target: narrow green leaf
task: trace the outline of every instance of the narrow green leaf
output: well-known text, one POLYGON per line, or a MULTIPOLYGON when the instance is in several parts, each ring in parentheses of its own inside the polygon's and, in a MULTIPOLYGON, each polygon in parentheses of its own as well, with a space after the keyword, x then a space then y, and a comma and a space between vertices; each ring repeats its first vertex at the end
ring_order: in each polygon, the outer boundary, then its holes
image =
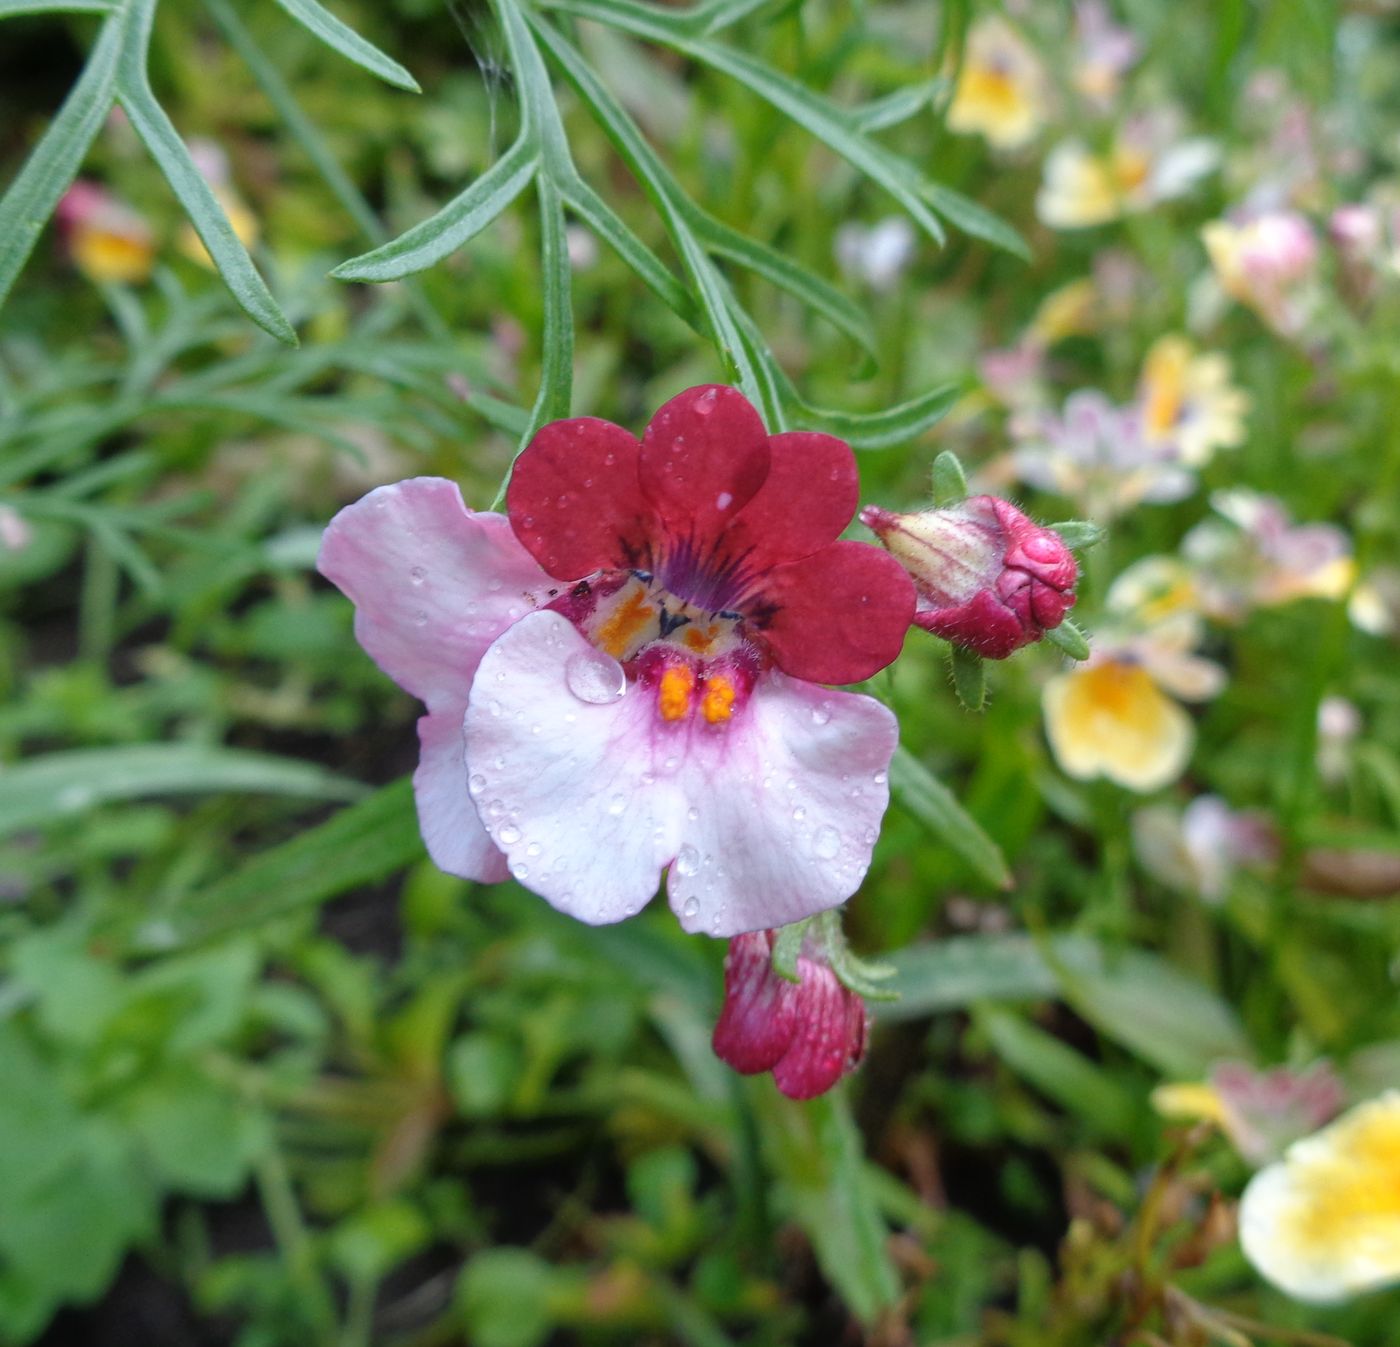
POLYGON ((4 300, 33 249, 45 225, 73 179, 112 105, 122 38, 122 20, 114 17, 104 24, 82 72, 59 111, 0 201, 0 305, 4 300))
POLYGON ((1012 887, 1012 876, 1000 849, 936 777, 904 748, 896 748, 890 770, 890 784, 895 795, 904 808, 927 825, 934 834, 964 859, 982 878, 995 887, 1004 890, 1012 887))
POLYGON ((1057 647, 1072 660, 1081 661, 1088 659, 1091 652, 1087 638, 1074 622, 1066 617, 1055 627, 1045 631, 1045 639, 1057 647))
POLYGON ((296 334, 260 276, 208 183, 198 170, 185 143, 151 92, 146 67, 156 0, 131 0, 118 67, 117 99, 173 190, 232 295, 253 321, 277 339, 291 346, 298 345, 296 334))
POLYGON ((543 291, 542 362, 540 385, 529 423, 522 437, 522 448, 543 424, 570 416, 572 395, 573 327, 571 271, 567 248, 566 229, 562 198, 553 180, 542 174, 536 183, 541 226, 541 282, 543 291))
MULTIPOLYGON (((978 1000, 1018 1002, 1052 999, 1059 993, 1060 981, 1034 940, 1025 934, 997 934, 953 937, 907 947, 888 956, 897 973, 890 986, 901 994, 898 1002, 878 1008, 881 1019, 902 1019, 967 1008, 978 1000)), ((1082 966, 1097 956, 1097 946, 1084 936, 1061 936, 1053 939, 1054 952, 1062 962, 1082 966)))
POLYGON ((959 458, 953 450, 944 450, 935 458, 931 473, 932 500, 935 506, 942 508, 958 504, 967 498, 968 486, 965 473, 959 458))
POLYGON ((539 167, 538 150, 523 134, 495 164, 439 211, 389 243, 340 264, 330 274, 336 279, 367 282, 391 281, 427 268, 457 250, 494 220, 519 196, 535 175, 539 167))
POLYGON ((120 6, 113 0, 0 0, 0 20, 11 17, 60 12, 106 14, 117 12, 120 6))
POLYGON ((941 77, 903 87, 854 109, 849 115, 854 126, 861 131, 867 133, 890 128, 929 108, 934 100, 946 90, 947 80, 941 77))
POLYGON ((1018 232, 996 215, 956 190, 924 178, 922 182, 922 191, 925 198, 944 218, 964 232, 987 242, 1025 260, 1030 260, 1030 249, 1018 232))
POLYGON ((951 669, 955 692, 962 706, 968 711, 981 712, 986 706, 986 679, 985 662, 981 656, 959 645, 952 645, 951 650, 951 669))
POLYGON ((324 823, 279 846, 259 854, 226 877, 198 890, 184 905, 147 923, 134 934, 137 951, 168 951, 251 926, 324 901, 350 889, 377 882, 421 857, 424 851, 417 826, 411 779, 405 778, 344 809, 324 823))
POLYGON ((103 803, 151 796, 225 791, 278 794, 323 799, 346 799, 358 792, 356 784, 312 764, 259 753, 203 745, 172 743, 55 752, 7 767, 0 775, 0 836, 70 818, 103 803))
POLYGON ((944 385, 880 413, 852 413, 812 406, 800 397, 788 382, 784 381, 784 400, 799 410, 802 421, 846 440, 856 449, 875 450, 906 442, 938 422, 963 394, 961 385, 944 385))
POLYGON ((706 213, 697 223, 697 233, 709 251, 744 266, 801 301, 862 347, 873 367, 878 355, 874 334, 862 309, 832 285, 776 250, 731 228, 706 213))
POLYGON ((415 93, 421 92, 420 86, 405 68, 380 50, 327 10, 316 0, 277 0, 278 4, 294 19, 320 40, 351 61, 396 87, 415 93))

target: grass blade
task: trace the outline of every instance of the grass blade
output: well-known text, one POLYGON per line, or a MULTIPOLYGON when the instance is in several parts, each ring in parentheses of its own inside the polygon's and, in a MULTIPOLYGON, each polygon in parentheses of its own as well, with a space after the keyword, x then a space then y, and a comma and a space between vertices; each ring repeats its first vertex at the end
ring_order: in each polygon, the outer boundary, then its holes
POLYGON ((905 749, 901 747, 896 749, 890 768, 890 783, 893 791, 904 808, 927 825, 933 833, 966 861, 984 880, 1000 890, 1012 888, 1012 877, 1001 850, 942 783, 905 749))
POLYGON ((407 69, 384 53, 327 10, 316 0, 277 0, 278 4, 296 21, 320 40, 351 61, 396 87, 415 93, 421 92, 421 88, 407 69))

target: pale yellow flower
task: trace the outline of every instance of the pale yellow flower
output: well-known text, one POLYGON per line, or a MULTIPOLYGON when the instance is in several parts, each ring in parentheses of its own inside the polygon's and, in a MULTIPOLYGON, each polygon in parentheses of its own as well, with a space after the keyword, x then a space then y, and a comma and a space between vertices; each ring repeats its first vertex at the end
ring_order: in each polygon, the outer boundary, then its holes
POLYGON ((56 216, 73 263, 84 276, 97 283, 140 283, 149 278, 154 264, 154 240, 150 227, 143 217, 96 184, 80 180, 70 187, 59 204, 56 216))
POLYGON ((1260 1171, 1247 1186, 1240 1207, 1240 1235, 1245 1254, 1262 1275, 1296 1299, 1313 1302, 1332 1302, 1400 1280, 1400 1091, 1392 1091, 1353 1109, 1327 1127, 1290 1147, 1283 1160, 1260 1171))
POLYGON ((1245 439, 1245 418, 1250 406, 1249 396, 1232 384, 1229 358, 1217 353, 1196 353, 1188 338, 1170 334, 1156 341, 1145 359, 1140 381, 1144 433, 1149 442, 1169 442, 1175 445, 1182 463, 1195 469, 1209 462, 1217 449, 1238 447, 1245 439))
POLYGON ((1027 330, 1027 338, 1035 345, 1049 346, 1071 336, 1092 333, 1098 326, 1102 302, 1095 281, 1085 277, 1058 287, 1041 301, 1027 330))
POLYGON ((1038 133, 1046 118, 1048 100, 1045 73, 1036 55, 1014 29, 998 18, 992 17, 978 21, 969 32, 957 84, 946 118, 947 128, 959 133, 981 133, 995 148, 1011 150, 1026 144, 1038 133))
POLYGON ((1297 335, 1307 324, 1315 301, 1310 289, 1320 252, 1314 231, 1306 218, 1294 211, 1283 210, 1263 214, 1241 221, 1222 219, 1206 224, 1200 234, 1221 289, 1229 296, 1254 310, 1271 328, 1284 335, 1297 335))
POLYGON ((1145 626, 1157 625, 1181 613, 1197 613, 1201 607, 1201 595, 1192 569, 1176 557, 1165 555, 1152 555, 1134 563, 1116 577, 1107 593, 1106 606, 1117 612, 1133 614, 1145 626))

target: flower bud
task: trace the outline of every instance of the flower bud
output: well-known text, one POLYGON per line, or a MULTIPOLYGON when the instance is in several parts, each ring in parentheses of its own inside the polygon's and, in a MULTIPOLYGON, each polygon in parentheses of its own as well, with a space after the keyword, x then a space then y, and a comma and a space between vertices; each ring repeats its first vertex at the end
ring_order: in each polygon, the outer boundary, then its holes
POLYGON ((869 506, 859 516, 912 576, 919 596, 913 624, 988 658, 1003 659, 1060 624, 1074 602, 1078 568, 1070 549, 1054 531, 1036 524, 1006 500, 982 494, 948 507, 903 515, 869 506))
POLYGON ((862 998, 841 984, 827 961, 807 946, 797 958, 798 983, 789 982, 772 968, 772 953, 775 931, 745 933, 732 939, 725 963, 725 1001, 711 1041, 716 1055, 743 1075, 771 1071, 779 1091, 794 1099, 810 1099, 825 1093, 858 1064, 864 1052, 867 1034, 867 1012, 862 998))

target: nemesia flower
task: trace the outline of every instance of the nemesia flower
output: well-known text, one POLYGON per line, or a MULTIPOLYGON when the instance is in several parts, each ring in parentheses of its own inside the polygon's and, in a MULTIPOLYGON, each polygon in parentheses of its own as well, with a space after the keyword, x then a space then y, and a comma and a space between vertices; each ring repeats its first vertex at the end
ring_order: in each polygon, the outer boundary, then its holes
POLYGON ((1179 613, 1199 613, 1201 606, 1199 588, 1194 571, 1176 556, 1154 555, 1143 558, 1129 566, 1115 578, 1106 597, 1107 606, 1116 613, 1131 614, 1133 621, 1144 627, 1151 627, 1179 613))
POLYGON ((1166 885, 1216 905, 1226 897, 1235 870, 1240 864, 1267 863, 1277 858, 1277 838, 1268 816, 1258 811, 1234 811, 1218 796, 1206 795, 1193 799, 1181 813, 1166 805, 1152 806, 1136 811, 1131 819, 1135 853, 1146 870, 1166 885))
POLYGON ((1221 219, 1205 225, 1200 233, 1219 285, 1224 292, 1253 311, 1274 330, 1285 336, 1296 336, 1305 325, 1314 305, 1310 289, 1318 258, 1318 244, 1311 226, 1304 217, 1294 211, 1276 210, 1238 221, 1221 219))
POLYGON ((862 879, 888 798, 886 771, 898 736, 893 715, 876 700, 818 686, 865 679, 896 658, 914 611, 913 585, 896 562, 871 544, 834 540, 855 511, 858 485, 853 453, 842 441, 817 433, 766 434, 758 414, 736 389, 707 385, 683 392, 657 411, 640 442, 622 428, 588 416, 545 425, 518 458, 508 487, 508 516, 467 511, 453 482, 424 477, 381 488, 340 512, 328 528, 317 565, 357 604, 356 636, 394 681, 427 703, 415 790, 425 844, 441 869, 485 882, 511 875, 562 911, 594 925, 621 920, 650 900, 665 869, 669 900, 687 930, 723 935, 784 925, 845 901, 862 879))
POLYGON ((1244 1190, 1239 1212, 1241 1245, 1248 1259, 1263 1276, 1295 1299, 1319 1303, 1334 1302, 1400 1280, 1400 1091, 1390 1091, 1349 1111, 1320 1131, 1292 1144, 1283 1159, 1259 1171, 1244 1190))
POLYGON ((1183 498, 1195 490, 1196 478, 1178 462, 1176 444, 1169 442, 1150 443, 1145 436, 1141 411, 1135 407, 1117 407, 1098 390, 1080 390, 1067 397, 1061 415, 1045 414, 1012 429, 1022 441, 1012 456, 1019 478, 1029 485, 1070 499, 1084 516, 1104 523, 1142 503, 1169 503, 1183 498))
POLYGON ((1219 518, 1204 520, 1190 530, 1182 542, 1182 555, 1195 570, 1204 610, 1219 621, 1239 622, 1255 608, 1276 606, 1311 597, 1339 601, 1347 596, 1357 576, 1349 538, 1342 529, 1326 523, 1295 525, 1279 499, 1241 488, 1213 493, 1210 500, 1219 518))
POLYGON ((1245 416, 1250 406, 1249 396, 1232 384, 1229 358, 1217 353, 1196 353, 1187 338, 1171 335, 1157 340, 1144 361, 1139 392, 1145 435, 1150 443, 1173 443, 1183 464, 1194 469, 1208 464, 1217 449, 1238 447, 1245 440, 1245 416))
POLYGON ((1105 0, 1078 0, 1075 6, 1075 46, 1072 78, 1075 88, 1101 110, 1109 110, 1121 89, 1122 77, 1140 58, 1139 42, 1131 31, 1115 22, 1105 0))
POLYGON ((1084 277, 1058 287, 1041 301, 1027 329, 1027 340, 1042 345, 1052 345, 1070 336, 1087 334, 1096 330, 1100 316, 1099 311, 1101 300, 1096 283, 1092 278, 1084 277))
POLYGON ((149 223, 133 209, 93 182, 79 179, 72 184, 59 202, 55 217, 68 252, 79 271, 92 282, 141 283, 150 277, 154 261, 154 242, 149 223))
POLYGON ((1350 298, 1363 304, 1372 301, 1382 281, 1400 276, 1400 205, 1391 202, 1384 206, 1376 202, 1346 204, 1335 209, 1328 220, 1328 234, 1336 250, 1342 284, 1350 298))
POLYGON ((1048 112, 1048 89, 1045 73, 1036 54, 1015 29, 997 17, 987 17, 976 22, 968 32, 956 89, 946 115, 946 126, 954 132, 982 134, 997 149, 1014 150, 1028 143, 1039 132, 1048 112))
POLYGON ((1045 160, 1043 183, 1036 199, 1036 212, 1042 223, 1057 229, 1085 228, 1104 224, 1186 194, 1219 163, 1219 149, 1206 138, 1178 138, 1176 118, 1169 109, 1128 120, 1106 152, 1098 154, 1076 139, 1059 144, 1045 160))
POLYGON ((858 1064, 864 1053, 869 1027, 863 998, 843 985, 817 948, 805 945, 797 960, 798 983, 789 982, 772 968, 772 950, 776 933, 770 930, 741 934, 732 940, 725 961, 725 1000, 713 1034, 713 1048, 717 1056, 743 1075, 771 1071, 779 1091, 793 1099, 810 1099, 826 1092, 858 1064))
POLYGON ((860 517, 913 578, 918 596, 914 625, 988 658, 1003 659, 1060 624, 1074 601, 1078 570, 1073 554, 1057 533, 1035 523, 1005 499, 982 494, 945 507, 900 515, 872 505, 862 510, 860 517))
POLYGON ((908 219, 902 215, 888 217, 869 227, 854 221, 841 226, 836 235, 835 246, 838 263, 848 274, 857 277, 877 292, 887 292, 896 285, 915 255, 916 235, 908 219))
POLYGON ((1143 794, 1167 785, 1184 770, 1194 745, 1194 729, 1189 716, 1176 699, 1201 700, 1217 695, 1225 680, 1220 666, 1193 654, 1201 634, 1198 619, 1185 611, 1142 630, 1104 628, 1096 632, 1091 658, 1046 682, 1042 695, 1047 737, 1057 762, 1067 774, 1083 780, 1101 776, 1143 794))
POLYGON ((1243 1159, 1256 1166, 1278 1159, 1291 1143, 1313 1132, 1336 1116, 1346 1104, 1345 1089, 1333 1068, 1325 1059, 1301 1070, 1282 1066, 1261 1072, 1244 1062, 1222 1062, 1212 1068, 1207 1083, 1171 1083, 1154 1090, 1151 1103, 1165 1117, 1211 1121, 1222 1129, 1243 1159))
POLYGON ((0 504, 0 547, 11 552, 20 552, 27 548, 33 538, 33 529, 26 519, 12 507, 0 504))
MULTIPOLYGON (((246 247, 254 246, 260 234, 259 220, 246 205, 234 187, 227 154, 216 142, 196 136, 188 142, 188 148, 198 170, 208 183, 239 241, 246 247)), ((214 269, 214 264, 203 243, 191 224, 187 222, 181 228, 178 238, 178 246, 183 254, 207 269, 214 269)))

